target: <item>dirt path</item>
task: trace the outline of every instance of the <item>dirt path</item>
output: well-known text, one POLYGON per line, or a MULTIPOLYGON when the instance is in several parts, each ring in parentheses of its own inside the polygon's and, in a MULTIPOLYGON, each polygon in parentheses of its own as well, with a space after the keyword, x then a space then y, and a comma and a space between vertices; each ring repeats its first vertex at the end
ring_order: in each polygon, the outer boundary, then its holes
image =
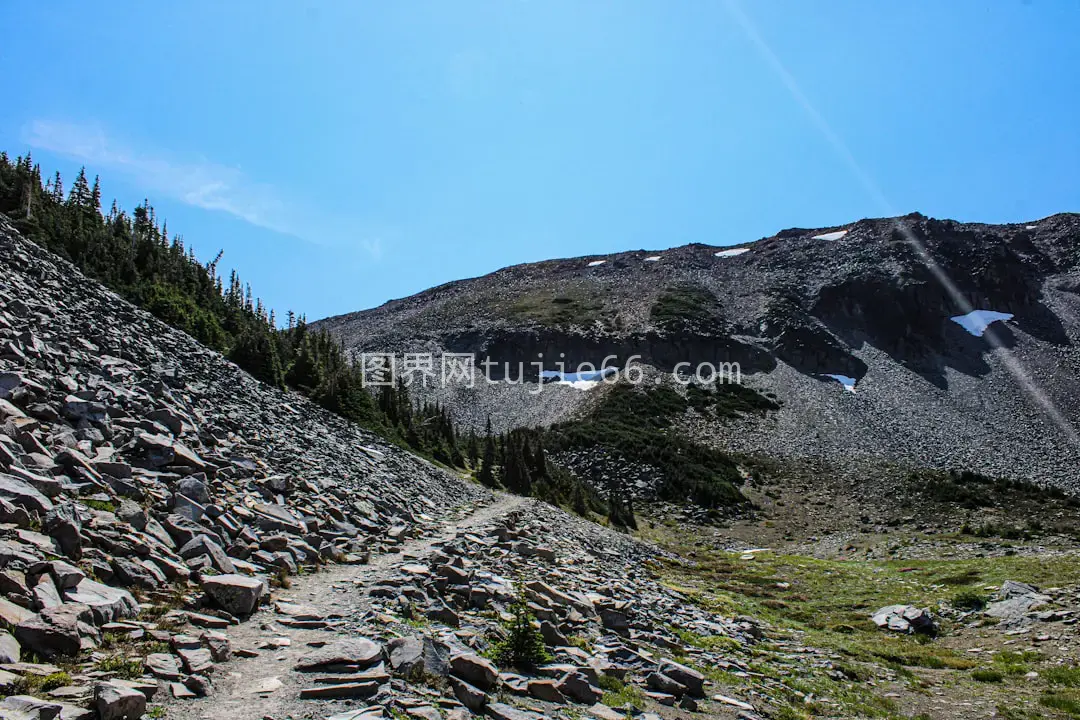
POLYGON ((289 618, 276 612, 272 602, 242 624, 227 629, 233 650, 255 650, 259 656, 251 658, 237 658, 216 666, 213 677, 214 691, 212 696, 202 700, 178 701, 167 697, 167 717, 185 720, 283 720, 287 718, 325 718, 335 713, 360 706, 357 701, 341 700, 329 701, 297 699, 300 688, 312 686, 311 680, 293 670, 298 658, 312 651, 312 646, 360 634, 360 628, 370 619, 370 604, 364 588, 381 580, 398 576, 403 562, 428 556, 437 544, 451 540, 461 532, 482 527, 530 502, 527 498, 499 494, 494 502, 451 520, 422 536, 405 542, 397 552, 374 556, 367 565, 334 566, 326 571, 292 578, 291 587, 274 591, 273 601, 301 604, 315 610, 332 624, 324 629, 304 629, 283 625, 281 621, 289 618), (275 690, 264 691, 279 683, 275 690))

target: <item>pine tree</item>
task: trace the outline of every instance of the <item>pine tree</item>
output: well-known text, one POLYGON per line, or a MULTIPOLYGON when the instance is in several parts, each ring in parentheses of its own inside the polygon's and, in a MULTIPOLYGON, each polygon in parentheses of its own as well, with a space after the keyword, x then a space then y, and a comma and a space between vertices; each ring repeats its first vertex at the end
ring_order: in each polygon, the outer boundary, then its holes
POLYGON ((479 441, 474 429, 470 428, 466 453, 470 466, 475 469, 479 460, 479 441))
POLYGON ((101 211, 101 202, 100 177, 95 174, 95 177, 90 197, 90 208, 99 214, 101 211))
POLYGON ((51 195, 53 202, 58 204, 62 204, 64 200, 63 185, 60 172, 56 171, 52 182, 51 195))
POLYGON ((80 170, 78 175, 68 197, 68 203, 73 206, 79 208, 89 208, 91 193, 88 183, 84 166, 80 170))
POLYGON ((494 472, 495 467, 497 462, 495 441, 492 432, 490 416, 486 423, 485 439, 482 463, 478 475, 478 479, 480 483, 488 487, 497 487, 497 483, 494 472))

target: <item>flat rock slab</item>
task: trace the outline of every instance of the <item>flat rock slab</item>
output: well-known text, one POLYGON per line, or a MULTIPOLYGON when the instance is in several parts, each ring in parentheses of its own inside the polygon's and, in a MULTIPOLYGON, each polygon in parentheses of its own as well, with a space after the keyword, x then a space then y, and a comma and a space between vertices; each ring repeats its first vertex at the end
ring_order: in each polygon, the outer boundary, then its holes
POLYGON ((249 694, 256 695, 263 695, 273 693, 282 687, 283 683, 276 676, 264 678, 255 681, 248 691, 249 694))
POLYGON ((292 603, 281 601, 275 602, 275 608, 278 613, 298 621, 311 621, 324 620, 326 616, 310 605, 292 603))
POLYGON ((323 685, 301 689, 299 697, 303 699, 324 698, 369 698, 378 692, 379 684, 373 681, 356 683, 346 683, 331 685, 323 685))
POLYGON ((296 665, 295 669, 303 672, 328 671, 332 668, 353 669, 362 669, 374 664, 382 658, 382 646, 366 638, 356 638, 341 641, 317 650, 302 657, 296 665))
POLYGON ((543 715, 533 712, 519 709, 503 703, 491 703, 486 706, 485 711, 486 715, 497 720, 545 720, 543 715))

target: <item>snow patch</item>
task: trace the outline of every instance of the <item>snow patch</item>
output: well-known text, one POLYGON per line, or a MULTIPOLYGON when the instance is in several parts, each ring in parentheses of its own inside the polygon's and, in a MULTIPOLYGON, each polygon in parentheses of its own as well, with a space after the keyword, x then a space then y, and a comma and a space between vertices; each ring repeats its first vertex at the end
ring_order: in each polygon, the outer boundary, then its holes
POLYGON ((844 237, 848 232, 848 230, 841 230, 817 235, 812 237, 815 240, 836 241, 844 237))
POLYGON ((656 262, 660 260, 662 256, 652 256, 644 258, 644 262, 656 262))
POLYGON ((719 257, 724 258, 737 256, 745 253, 749 252, 749 248, 735 248, 727 250, 720 251, 715 253, 715 257, 719 257))
POLYGON ((992 323, 996 321, 1007 321, 1012 319, 1014 315, 1010 313, 1005 313, 989 310, 975 310, 964 315, 954 316, 949 319, 960 325, 973 336, 982 337, 987 327, 992 323))
POLYGON ((608 375, 618 373, 618 369, 613 367, 607 367, 600 370, 572 373, 564 373, 557 371, 545 370, 540 372, 540 379, 545 380, 554 380, 556 384, 563 384, 581 390, 587 390, 596 386, 608 375))
POLYGON ((855 386, 857 381, 856 379, 848 376, 837 374, 825 374, 826 377, 833 379, 837 381, 844 386, 845 389, 852 393, 856 392, 855 386))
POLYGON ((1037 228, 1037 226, 1033 225, 1026 225, 1025 228, 1027 230, 1036 230, 1037 228))
POLYGON ((587 267, 596 267, 604 264, 607 262, 604 260, 598 260, 596 261, 588 262, 587 267))

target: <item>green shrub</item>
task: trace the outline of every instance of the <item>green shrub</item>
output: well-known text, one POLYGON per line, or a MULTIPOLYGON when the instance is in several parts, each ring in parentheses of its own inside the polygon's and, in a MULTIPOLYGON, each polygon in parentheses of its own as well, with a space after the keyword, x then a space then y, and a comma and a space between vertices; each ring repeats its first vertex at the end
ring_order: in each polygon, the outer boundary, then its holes
POLYGON ((519 597, 510 607, 512 618, 505 626, 507 637, 493 644, 491 655, 499 664, 525 669, 531 669, 551 661, 552 657, 547 650, 543 637, 535 625, 536 620, 530 611, 524 597, 519 597))
POLYGON ((984 608, 986 604, 986 598, 982 595, 974 591, 966 590, 955 595, 951 601, 952 606, 958 609, 971 611, 980 610, 984 608))

